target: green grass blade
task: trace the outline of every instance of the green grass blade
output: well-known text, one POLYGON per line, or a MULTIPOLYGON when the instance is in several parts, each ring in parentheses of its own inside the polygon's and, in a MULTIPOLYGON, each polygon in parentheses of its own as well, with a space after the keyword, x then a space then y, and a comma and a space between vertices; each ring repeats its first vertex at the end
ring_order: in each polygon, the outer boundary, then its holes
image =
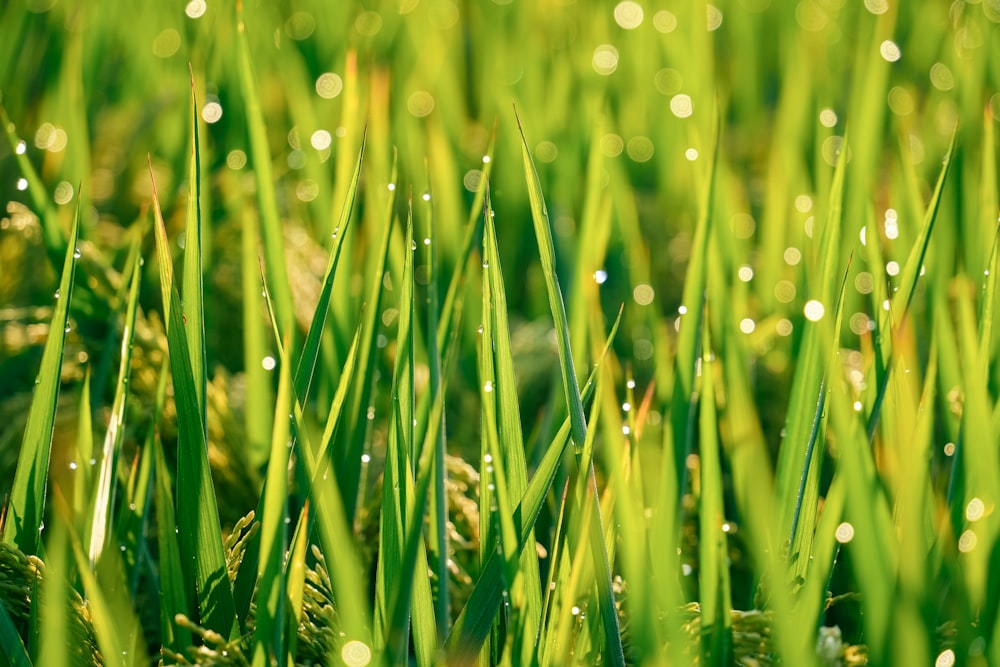
POLYGON ((112 535, 111 524, 115 503, 119 455, 125 435, 125 409, 128 396, 128 378, 130 370, 140 283, 141 283, 140 256, 136 254, 132 268, 132 277, 120 351, 121 357, 111 412, 103 446, 98 481, 91 502, 91 522, 85 535, 91 567, 97 563, 103 551, 108 545, 112 535))
POLYGON ((247 28, 244 21, 242 0, 236 2, 236 17, 239 82, 243 97, 247 126, 250 142, 250 156, 254 172, 266 269, 270 284, 275 289, 274 296, 275 307, 279 320, 279 330, 295 333, 294 309, 284 250, 284 240, 275 192, 275 181, 271 164, 272 157, 255 77, 247 28))
POLYGON ((703 332, 700 400, 700 438, 701 490, 699 514, 699 585, 702 619, 702 650, 705 657, 716 664, 729 664, 732 660, 732 634, 730 578, 727 562, 729 553, 727 536, 724 530, 723 482, 716 407, 712 345, 708 326, 703 326, 703 332))
POLYGON ((185 328, 191 360, 191 371, 203 428, 207 430, 207 411, 206 398, 207 376, 205 335, 202 243, 202 183, 198 107, 193 70, 189 64, 191 91, 191 139, 188 175, 188 194, 185 224, 185 238, 182 289, 182 299, 185 328))
POLYGON ((323 330, 329 311, 334 279, 343 244, 352 218, 352 213, 357 194, 365 145, 363 137, 345 201, 338 223, 333 234, 333 240, 320 294, 294 377, 296 394, 299 400, 304 404, 308 402, 313 375, 318 357, 323 330))
MULTIPOLYGON (((41 587, 41 601, 40 608, 41 624, 45 629, 46 636, 35 659, 37 664, 58 667, 68 667, 73 664, 70 624, 70 587, 68 580, 70 573, 70 565, 67 560, 70 551, 66 526, 62 522, 57 520, 52 527, 48 543, 47 563, 41 587)), ((106 642, 99 647, 105 648, 106 642)))
MULTIPOLYGON (((501 555, 494 551, 483 566, 475 586, 466 604, 456 620, 446 641, 446 649, 450 658, 460 663, 475 659, 488 635, 494 618, 501 604, 504 587, 503 578, 506 566, 501 555)), ((521 526, 517 549, 508 552, 512 558, 519 558, 521 552, 528 544, 528 538, 534 526, 557 472, 570 437, 571 425, 568 416, 545 453, 514 512, 515 522, 521 526)), ((602 355, 581 393, 582 400, 590 400, 598 372, 616 336, 622 315, 620 310, 618 316, 608 335, 602 355)))
POLYGON ((227 638, 237 631, 233 593, 227 574, 217 503, 209 465, 206 433, 203 428, 185 332, 186 325, 173 276, 172 259, 154 182, 153 191, 156 239, 161 288, 166 321, 171 373, 178 418, 177 520, 180 538, 181 561, 185 574, 187 594, 191 600, 197 595, 200 624, 227 638))
POLYGON ((56 408, 59 392, 65 334, 69 328, 68 319, 78 253, 77 246, 83 205, 78 200, 77 211, 70 233, 59 286, 55 295, 56 301, 29 412, 3 528, 3 541, 18 547, 25 554, 37 554, 40 527, 44 516, 46 493, 56 408))
MULTIPOLYGON (((511 517, 503 512, 505 507, 514 508, 523 496, 527 485, 527 469, 510 336, 510 328, 507 318, 508 309, 493 218, 493 209, 487 189, 485 207, 484 262, 483 353, 489 360, 491 387, 481 396, 486 403, 493 403, 491 413, 496 421, 498 451, 492 452, 494 467, 506 487, 505 491, 498 490, 498 494, 506 494, 501 503, 501 522, 511 517)), ((518 612, 515 633, 522 643, 517 656, 522 663, 530 662, 535 640, 538 635, 542 604, 537 550, 526 549, 521 552, 517 571, 520 581, 507 581, 514 593, 511 603, 518 612)), ((508 549, 517 541, 508 538, 508 532, 514 537, 521 527, 513 525, 502 533, 508 549)), ((528 537, 528 544, 535 542, 533 530, 528 537)))
MULTIPOLYGON (((0 657, 11 667, 31 667, 31 661, 23 642, 3 601, 0 601, 0 657)), ((58 639, 60 621, 56 620, 47 626, 51 629, 53 639, 58 639)), ((58 667, 58 663, 50 663, 54 667, 58 667)))
MULTIPOLYGON (((551 313, 555 324, 564 392, 571 425, 571 436, 578 456, 586 439, 586 421, 572 354, 567 317, 555 265, 555 253, 549 220, 540 182, 520 120, 516 118, 520 134, 524 171, 527 183, 536 238, 538 244, 551 313)), ((594 520, 596 528, 590 538, 597 572, 597 583, 607 650, 606 657, 612 664, 625 665, 618 618, 611 586, 611 573, 603 538, 604 533, 599 507, 594 507, 594 520)), ((591 464, 590 470, 583 473, 593 478, 593 468, 591 464)), ((593 497, 593 503, 599 502, 595 487, 593 497)))
POLYGON ((291 408, 291 370, 283 363, 280 373, 278 396, 275 409, 275 422, 262 507, 260 554, 258 561, 258 586, 256 598, 256 623, 252 665, 262 667, 273 664, 285 655, 285 588, 283 575, 287 536, 285 521, 287 513, 290 429, 288 416, 291 408))
POLYGON ((258 273, 255 269, 259 262, 258 255, 259 236, 256 221, 248 206, 241 211, 241 270, 242 317, 244 336, 244 369, 247 385, 247 406, 245 418, 245 427, 247 435, 247 456, 250 463, 259 468, 266 464, 269 451, 267 439, 272 430, 272 407, 274 403, 272 380, 270 373, 261 364, 270 352, 266 339, 266 327, 260 305, 261 285, 258 273))

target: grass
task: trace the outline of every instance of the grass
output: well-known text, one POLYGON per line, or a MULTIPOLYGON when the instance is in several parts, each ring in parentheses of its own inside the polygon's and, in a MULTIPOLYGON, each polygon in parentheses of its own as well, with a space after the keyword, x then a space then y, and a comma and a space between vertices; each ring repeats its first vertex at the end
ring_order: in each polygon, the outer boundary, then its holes
POLYGON ((1000 663, 1000 483, 996 279, 1000 268, 996 127, 1000 117, 999 12, 994 2, 926 3, 731 0, 656 8, 642 4, 404 2, 169 5, 15 0, 0 10, 0 343, 0 656, 11 665, 610 664, 983 665, 1000 663))

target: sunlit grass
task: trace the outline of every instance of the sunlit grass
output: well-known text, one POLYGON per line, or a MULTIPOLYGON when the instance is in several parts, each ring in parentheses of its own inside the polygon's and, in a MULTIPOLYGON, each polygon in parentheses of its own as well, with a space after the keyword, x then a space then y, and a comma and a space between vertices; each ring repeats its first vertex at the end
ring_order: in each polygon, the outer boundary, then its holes
POLYGON ((4 497, 0 551, 0 654, 10 665, 131 664, 591 664, 982 665, 1000 663, 1000 560, 996 274, 1000 271, 996 127, 1000 114, 997 4, 730 0, 716 3, 458 3, 447 0, 359 3, 68 3, 21 0, 0 8, 0 345, 0 489, 4 497))

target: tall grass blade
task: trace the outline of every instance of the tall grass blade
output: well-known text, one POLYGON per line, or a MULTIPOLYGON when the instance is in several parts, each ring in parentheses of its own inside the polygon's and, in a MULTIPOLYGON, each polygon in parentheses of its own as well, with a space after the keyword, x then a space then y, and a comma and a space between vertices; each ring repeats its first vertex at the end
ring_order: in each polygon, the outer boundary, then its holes
POLYGON ((207 413, 206 396, 207 379, 204 308, 202 240, 202 185, 198 106, 193 69, 189 64, 191 92, 191 139, 188 175, 188 195, 185 222, 185 237, 182 291, 183 314, 186 321, 185 331, 191 358, 191 369, 203 430, 207 430, 207 413))
MULTIPOLYGON (((172 260, 154 180, 153 191, 156 241, 161 287, 168 338, 170 366, 178 418, 177 523, 179 531, 182 568, 184 572, 186 593, 189 600, 198 599, 199 623, 227 638, 238 632, 232 589, 228 578, 223 548, 217 501, 209 467, 207 442, 197 398, 185 330, 186 325, 173 275, 172 260)), ((151 162, 149 176, 153 177, 151 162)))
POLYGON ((46 503, 46 493, 56 408, 59 392, 65 335, 69 328, 69 307, 74 285, 76 263, 79 253, 77 247, 83 204, 78 199, 77 210, 70 232, 59 286, 55 294, 56 301, 29 411, 3 527, 3 541, 16 547, 26 554, 37 554, 39 546, 39 531, 43 520, 46 503))
POLYGON ((130 370, 141 274, 140 256, 136 254, 131 271, 132 277, 120 351, 121 357, 113 402, 102 450, 98 481, 91 502, 89 515, 93 518, 85 535, 91 567, 97 563, 104 549, 109 545, 112 534, 112 516, 115 506, 119 457, 125 433, 125 409, 128 396, 128 378, 130 370))

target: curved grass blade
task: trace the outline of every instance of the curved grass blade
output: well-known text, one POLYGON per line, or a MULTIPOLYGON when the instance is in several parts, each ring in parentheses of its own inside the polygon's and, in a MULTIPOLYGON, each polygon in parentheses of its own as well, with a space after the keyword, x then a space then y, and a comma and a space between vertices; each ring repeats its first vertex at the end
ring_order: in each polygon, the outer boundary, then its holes
POLYGON ((200 624, 228 638, 238 632, 233 595, 226 568, 218 509, 208 458, 207 440, 198 403, 185 330, 186 323, 173 277, 172 261, 150 161, 150 176, 153 181, 153 197, 157 251, 172 378, 178 419, 177 521, 186 590, 190 600, 197 595, 200 624))
POLYGON ((91 500, 90 515, 92 520, 85 535, 91 567, 97 563, 112 534, 111 519, 114 509, 117 484, 118 459, 125 433, 124 420, 126 403, 128 396, 128 378, 131 364, 132 348, 141 279, 140 256, 136 253, 131 270, 132 276, 121 347, 121 357, 115 393, 103 446, 98 482, 91 500))
MULTIPOLYGON (((570 343, 570 336, 564 303, 555 266, 555 253, 549 220, 540 182, 521 123, 515 111, 515 116, 521 138, 522 155, 536 237, 539 249, 549 303, 555 326, 565 396, 575 451, 578 457, 586 440, 586 421, 570 343)), ((588 470, 580 472, 591 477, 594 508, 593 520, 595 524, 591 537, 597 582, 608 660, 615 665, 625 665, 618 618, 614 602, 609 561, 603 538, 604 532, 596 490, 592 462, 588 470)))
POLYGON ((3 528, 3 541, 18 547, 24 554, 37 554, 39 545, 39 530, 44 515, 47 483, 56 408, 59 392, 65 334, 68 330, 69 305, 73 290, 76 264, 79 253, 77 246, 82 207, 82 202, 78 200, 77 211, 70 231, 59 287, 55 295, 56 302, 29 412, 3 528))

